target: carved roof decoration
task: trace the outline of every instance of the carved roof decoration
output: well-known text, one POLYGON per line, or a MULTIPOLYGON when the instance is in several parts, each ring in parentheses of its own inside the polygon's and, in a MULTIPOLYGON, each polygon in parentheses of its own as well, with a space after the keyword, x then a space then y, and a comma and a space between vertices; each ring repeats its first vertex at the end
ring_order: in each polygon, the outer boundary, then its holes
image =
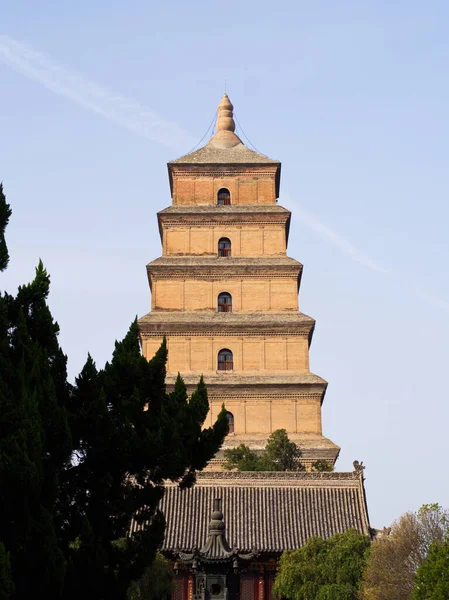
POLYGON ((178 556, 184 563, 191 564, 195 568, 199 567, 199 563, 220 562, 232 560, 234 568, 238 566, 238 562, 252 560, 258 553, 254 550, 246 554, 240 554, 238 550, 231 548, 226 537, 226 530, 221 509, 221 498, 216 498, 213 502, 213 510, 208 527, 208 536, 205 543, 200 549, 194 547, 192 552, 188 553, 183 552, 179 552, 178 556))

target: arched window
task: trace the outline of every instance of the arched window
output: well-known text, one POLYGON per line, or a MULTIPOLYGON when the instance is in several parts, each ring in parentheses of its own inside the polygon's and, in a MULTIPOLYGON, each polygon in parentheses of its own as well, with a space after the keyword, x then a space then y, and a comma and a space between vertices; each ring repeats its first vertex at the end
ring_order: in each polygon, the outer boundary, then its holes
POLYGON ((229 429, 229 434, 234 433, 234 417, 232 413, 228 411, 227 414, 229 429))
POLYGON ((227 238, 220 238, 218 244, 218 256, 221 257, 231 257, 231 241, 227 238))
POLYGON ((230 205, 231 203, 231 198, 229 190, 225 188, 221 188, 218 192, 217 197, 217 204, 220 205, 230 205))
POLYGON ((218 312, 232 312, 232 295, 226 292, 223 292, 218 295, 218 312))
POLYGON ((232 352, 228 349, 221 349, 218 354, 218 370, 223 371, 229 371, 233 370, 233 356, 232 352))

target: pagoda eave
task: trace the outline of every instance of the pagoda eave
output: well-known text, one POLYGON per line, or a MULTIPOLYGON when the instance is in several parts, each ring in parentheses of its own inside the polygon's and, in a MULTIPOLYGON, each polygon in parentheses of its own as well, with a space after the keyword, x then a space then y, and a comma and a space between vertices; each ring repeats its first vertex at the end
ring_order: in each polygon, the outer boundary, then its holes
MULTIPOLYGON (((301 397, 318 398, 322 404, 328 384, 324 379, 310 372, 289 376, 279 373, 256 371, 241 375, 232 372, 204 371, 203 376, 208 389, 208 394, 211 399, 225 396, 230 399, 235 398, 273 399, 301 397)), ((185 372, 182 377, 190 394, 195 390, 199 380, 198 373, 185 372)), ((167 391, 173 391, 177 375, 169 372, 166 377, 167 391)))
POLYGON ((182 255, 175 257, 156 259, 147 265, 147 272, 150 285, 153 278, 206 278, 235 277, 268 278, 296 278, 299 286, 303 265, 297 261, 284 256, 269 258, 218 257, 214 254, 195 257, 190 256, 186 257, 182 255))
POLYGON ((139 329, 141 337, 155 337, 177 335, 202 336, 280 336, 304 336, 308 338, 310 345, 315 325, 315 320, 304 314, 296 312, 287 313, 240 313, 208 311, 189 312, 171 311, 158 311, 151 312, 139 319, 139 329))

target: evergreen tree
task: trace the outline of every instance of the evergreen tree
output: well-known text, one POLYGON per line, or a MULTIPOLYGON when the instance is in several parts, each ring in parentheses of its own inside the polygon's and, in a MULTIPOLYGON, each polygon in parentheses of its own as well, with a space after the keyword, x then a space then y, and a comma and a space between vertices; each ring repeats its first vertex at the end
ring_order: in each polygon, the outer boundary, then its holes
POLYGON ((49 290, 49 278, 40 261, 35 278, 30 284, 20 287, 15 298, 4 292, 0 298, 0 513, 0 538, 10 555, 17 598, 28 598, 32 595, 42 593, 48 598, 60 598, 66 562, 58 543, 57 532, 59 490, 59 474, 67 467, 71 453, 70 433, 67 425, 66 404, 70 390, 66 380, 66 359, 59 346, 57 339, 59 328, 52 318, 46 302, 49 290))
POLYGON ((11 569, 10 556, 6 551, 4 544, 0 541, 0 600, 9 600, 12 596, 14 592, 14 586, 11 569))
POLYGON ((330 464, 327 460, 323 459, 319 459, 313 463, 312 464, 312 471, 315 472, 333 472, 334 468, 332 464, 330 464))
POLYGON ((287 433, 285 429, 278 429, 270 435, 265 451, 264 459, 271 468, 270 470, 287 471, 293 471, 304 470, 304 466, 300 463, 301 451, 297 445, 289 440, 287 433))
POLYGON ((162 554, 158 553, 153 563, 145 571, 141 579, 137 582, 133 582, 130 587, 127 594, 127 600, 170 600, 173 589, 173 567, 169 562, 162 554))
MULTIPOLYGON (((16 296, 0 293, 0 597, 22 600, 37 596, 52 600, 78 598, 125 599, 131 581, 137 581, 152 563, 158 546, 163 539, 164 519, 157 509, 167 479, 178 483, 183 487, 193 485, 196 471, 202 469, 218 450, 229 428, 224 408, 213 427, 202 429, 209 407, 206 387, 202 379, 190 399, 180 376, 172 393, 165 392, 166 342, 149 362, 141 355, 136 321, 122 342, 116 343, 112 361, 98 372, 90 355, 73 389, 67 382, 66 359, 58 343, 59 326, 53 319, 47 304, 50 279, 40 261, 34 280, 19 289, 16 296), (129 536, 132 517, 149 525, 129 536)), ((5 269, 9 258, 4 233, 11 212, 0 187, 0 271, 5 269)))
POLYGON ((280 429, 273 432, 268 439, 266 447, 263 452, 257 452, 252 450, 247 446, 242 444, 235 448, 225 450, 224 453, 226 459, 225 468, 229 470, 236 469, 240 471, 301 471, 305 469, 300 460, 302 454, 300 449, 295 443, 290 441, 285 429, 280 429))
POLYGON ((153 360, 147 361, 140 352, 137 321, 133 322, 123 341, 116 344, 112 359, 102 371, 97 371, 90 356, 76 382, 71 401, 71 422, 77 463, 67 472, 67 486, 72 494, 70 519, 65 534, 70 560, 69 583, 66 587, 64 598, 124 598, 131 582, 139 580, 145 569, 152 563, 158 546, 163 539, 164 521, 157 508, 164 492, 164 480, 179 481, 181 487, 193 486, 196 471, 201 470, 219 449, 228 430, 226 411, 222 410, 214 427, 202 429, 209 407, 206 387, 202 378, 190 399, 183 381, 179 374, 172 393, 166 393, 165 382, 167 350, 165 340, 153 360), (134 514, 137 521, 148 524, 143 530, 128 536, 134 514))
POLYGON ((6 198, 3 191, 3 183, 0 182, 0 272, 3 271, 7 268, 9 260, 9 256, 5 236, 5 230, 9 221, 9 219, 12 213, 10 206, 6 201, 6 198))
MULTIPOLYGON (((58 325, 54 322, 47 305, 50 280, 40 261, 34 279, 30 284, 20 287, 15 298, 4 291, 0 296, 0 539, 10 559, 12 575, 15 586, 15 598, 20 599, 42 594, 49 599, 60 597, 64 577, 65 561, 58 544, 57 533, 59 473, 67 467, 71 451, 70 435, 67 424, 65 407, 69 393, 66 377, 66 360, 57 341, 58 325)), ((0 185, 0 271, 7 267, 9 257, 5 241, 5 231, 11 212, 0 185)))

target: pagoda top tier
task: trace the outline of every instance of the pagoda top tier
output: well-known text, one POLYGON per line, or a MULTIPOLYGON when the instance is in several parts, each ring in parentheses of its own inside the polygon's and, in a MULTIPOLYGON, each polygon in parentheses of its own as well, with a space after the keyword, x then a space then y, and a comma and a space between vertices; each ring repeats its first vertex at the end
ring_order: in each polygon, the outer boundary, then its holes
POLYGON ((255 151, 248 148, 236 134, 232 103, 225 93, 218 104, 215 133, 205 146, 168 163, 169 178, 173 205, 212 205, 217 203, 215 197, 220 189, 226 189, 232 197, 232 205, 274 205, 279 194, 281 163, 255 151))
POLYGON ((279 161, 274 160, 252 150, 245 146, 240 138, 235 134, 235 124, 233 114, 233 106, 227 94, 223 94, 217 109, 217 117, 215 133, 205 146, 170 162, 169 165, 190 164, 253 164, 280 164, 279 161))

